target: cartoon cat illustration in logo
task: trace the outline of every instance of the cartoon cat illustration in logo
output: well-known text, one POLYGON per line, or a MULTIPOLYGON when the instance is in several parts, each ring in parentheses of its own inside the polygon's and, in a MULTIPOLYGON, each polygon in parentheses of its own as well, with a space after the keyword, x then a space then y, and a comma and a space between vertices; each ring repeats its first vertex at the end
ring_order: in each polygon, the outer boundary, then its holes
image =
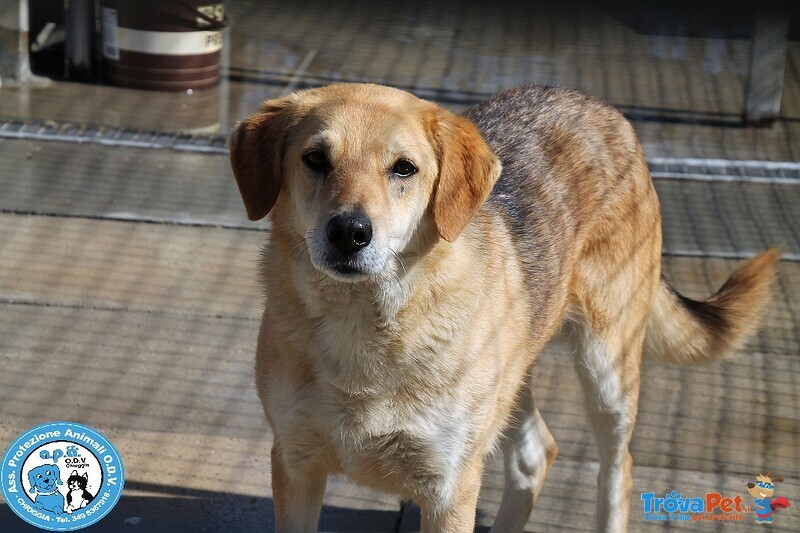
POLYGON ((58 486, 63 484, 60 477, 60 471, 57 465, 53 464, 43 464, 29 471, 28 476, 31 487, 28 492, 35 494, 34 499, 34 508, 52 513, 58 515, 64 514, 64 496, 58 491, 58 486))
POLYGON ((756 477, 756 483, 748 483, 747 485, 749 494, 754 497, 754 501, 756 505, 756 524, 770 523, 773 521, 773 511, 790 507, 790 503, 785 497, 773 498, 776 482, 782 482, 784 478, 778 477, 772 478, 772 472, 771 471, 756 477))
POLYGON ((74 469, 67 480, 68 489, 67 498, 67 505, 66 512, 71 513, 88 505, 95 497, 87 490, 88 480, 88 473, 84 473, 82 476, 74 469))

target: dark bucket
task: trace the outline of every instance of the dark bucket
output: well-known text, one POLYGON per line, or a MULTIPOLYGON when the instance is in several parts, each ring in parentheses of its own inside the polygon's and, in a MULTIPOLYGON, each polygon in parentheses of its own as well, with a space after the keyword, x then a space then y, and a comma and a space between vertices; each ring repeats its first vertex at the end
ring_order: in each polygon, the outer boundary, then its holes
POLYGON ((101 0, 103 46, 103 61, 106 80, 113 85, 142 89, 169 91, 181 91, 203 89, 219 84, 219 69, 223 38, 222 29, 227 25, 223 2, 208 3, 212 0, 101 0))

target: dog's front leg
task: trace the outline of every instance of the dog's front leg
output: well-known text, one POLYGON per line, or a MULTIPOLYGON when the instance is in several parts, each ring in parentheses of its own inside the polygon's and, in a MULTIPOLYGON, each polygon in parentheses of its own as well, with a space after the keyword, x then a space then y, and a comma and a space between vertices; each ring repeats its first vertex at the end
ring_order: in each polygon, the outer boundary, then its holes
POLYGON ((272 470, 272 486, 275 511, 276 533, 306 533, 316 531, 323 500, 327 479, 327 472, 311 464, 290 464, 283 455, 277 440, 273 445, 271 454, 272 470))
POLYGON ((421 533, 472 533, 474 529, 476 510, 483 468, 483 457, 477 457, 464 465, 460 476, 445 489, 437 500, 424 500, 420 502, 421 512, 421 533))

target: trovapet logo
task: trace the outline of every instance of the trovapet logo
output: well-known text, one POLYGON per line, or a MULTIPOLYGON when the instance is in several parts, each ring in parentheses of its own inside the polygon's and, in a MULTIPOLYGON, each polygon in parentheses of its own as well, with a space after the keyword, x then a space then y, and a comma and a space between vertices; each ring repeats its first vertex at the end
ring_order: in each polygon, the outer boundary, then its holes
POLYGON ((754 499, 755 507, 745 503, 741 495, 732 495, 724 496, 717 492, 709 492, 702 496, 685 496, 681 493, 673 490, 662 497, 656 496, 655 492, 641 493, 643 505, 644 519, 650 521, 679 521, 694 522, 703 521, 707 522, 718 521, 744 521, 749 514, 755 513, 755 523, 772 523, 775 511, 791 507, 790 502, 784 497, 774 497, 775 483, 783 481, 781 477, 772 477, 772 472, 757 476, 755 483, 747 483, 747 490, 754 499))
POLYGON ((73 531, 94 524, 108 514, 120 498, 124 482, 123 466, 117 450, 102 434, 86 426, 67 422, 56 422, 35 427, 20 436, 6 451, 0 471, 0 484, 4 498, 9 508, 25 521, 39 528, 52 531, 73 531))
POLYGON ((707 494, 701 497, 687 497, 674 490, 663 497, 658 497, 653 493, 642 493, 641 498, 643 502, 645 519, 651 521, 726 521, 730 520, 739 521, 744 520, 745 514, 751 512, 750 506, 743 505, 741 495, 727 497, 715 492, 707 494))

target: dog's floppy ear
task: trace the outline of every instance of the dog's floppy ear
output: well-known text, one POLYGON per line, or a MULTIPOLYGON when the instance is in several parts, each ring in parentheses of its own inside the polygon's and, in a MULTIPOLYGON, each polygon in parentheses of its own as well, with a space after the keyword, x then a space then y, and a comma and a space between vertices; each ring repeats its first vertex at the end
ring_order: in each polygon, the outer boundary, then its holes
POLYGON ((287 132, 292 123, 294 103, 289 97, 264 102, 259 111, 251 115, 234 129, 230 138, 230 158, 232 167, 249 219, 253 221, 259 220, 266 216, 274 205, 281 187, 282 175, 282 163, 287 132))
POLYGON ((499 160, 486 143, 477 127, 467 119, 442 109, 437 109, 430 124, 439 159, 439 177, 434 193, 433 215, 436 226, 441 237, 450 242, 454 241, 466 226, 491 191, 501 172, 501 165, 499 160))

